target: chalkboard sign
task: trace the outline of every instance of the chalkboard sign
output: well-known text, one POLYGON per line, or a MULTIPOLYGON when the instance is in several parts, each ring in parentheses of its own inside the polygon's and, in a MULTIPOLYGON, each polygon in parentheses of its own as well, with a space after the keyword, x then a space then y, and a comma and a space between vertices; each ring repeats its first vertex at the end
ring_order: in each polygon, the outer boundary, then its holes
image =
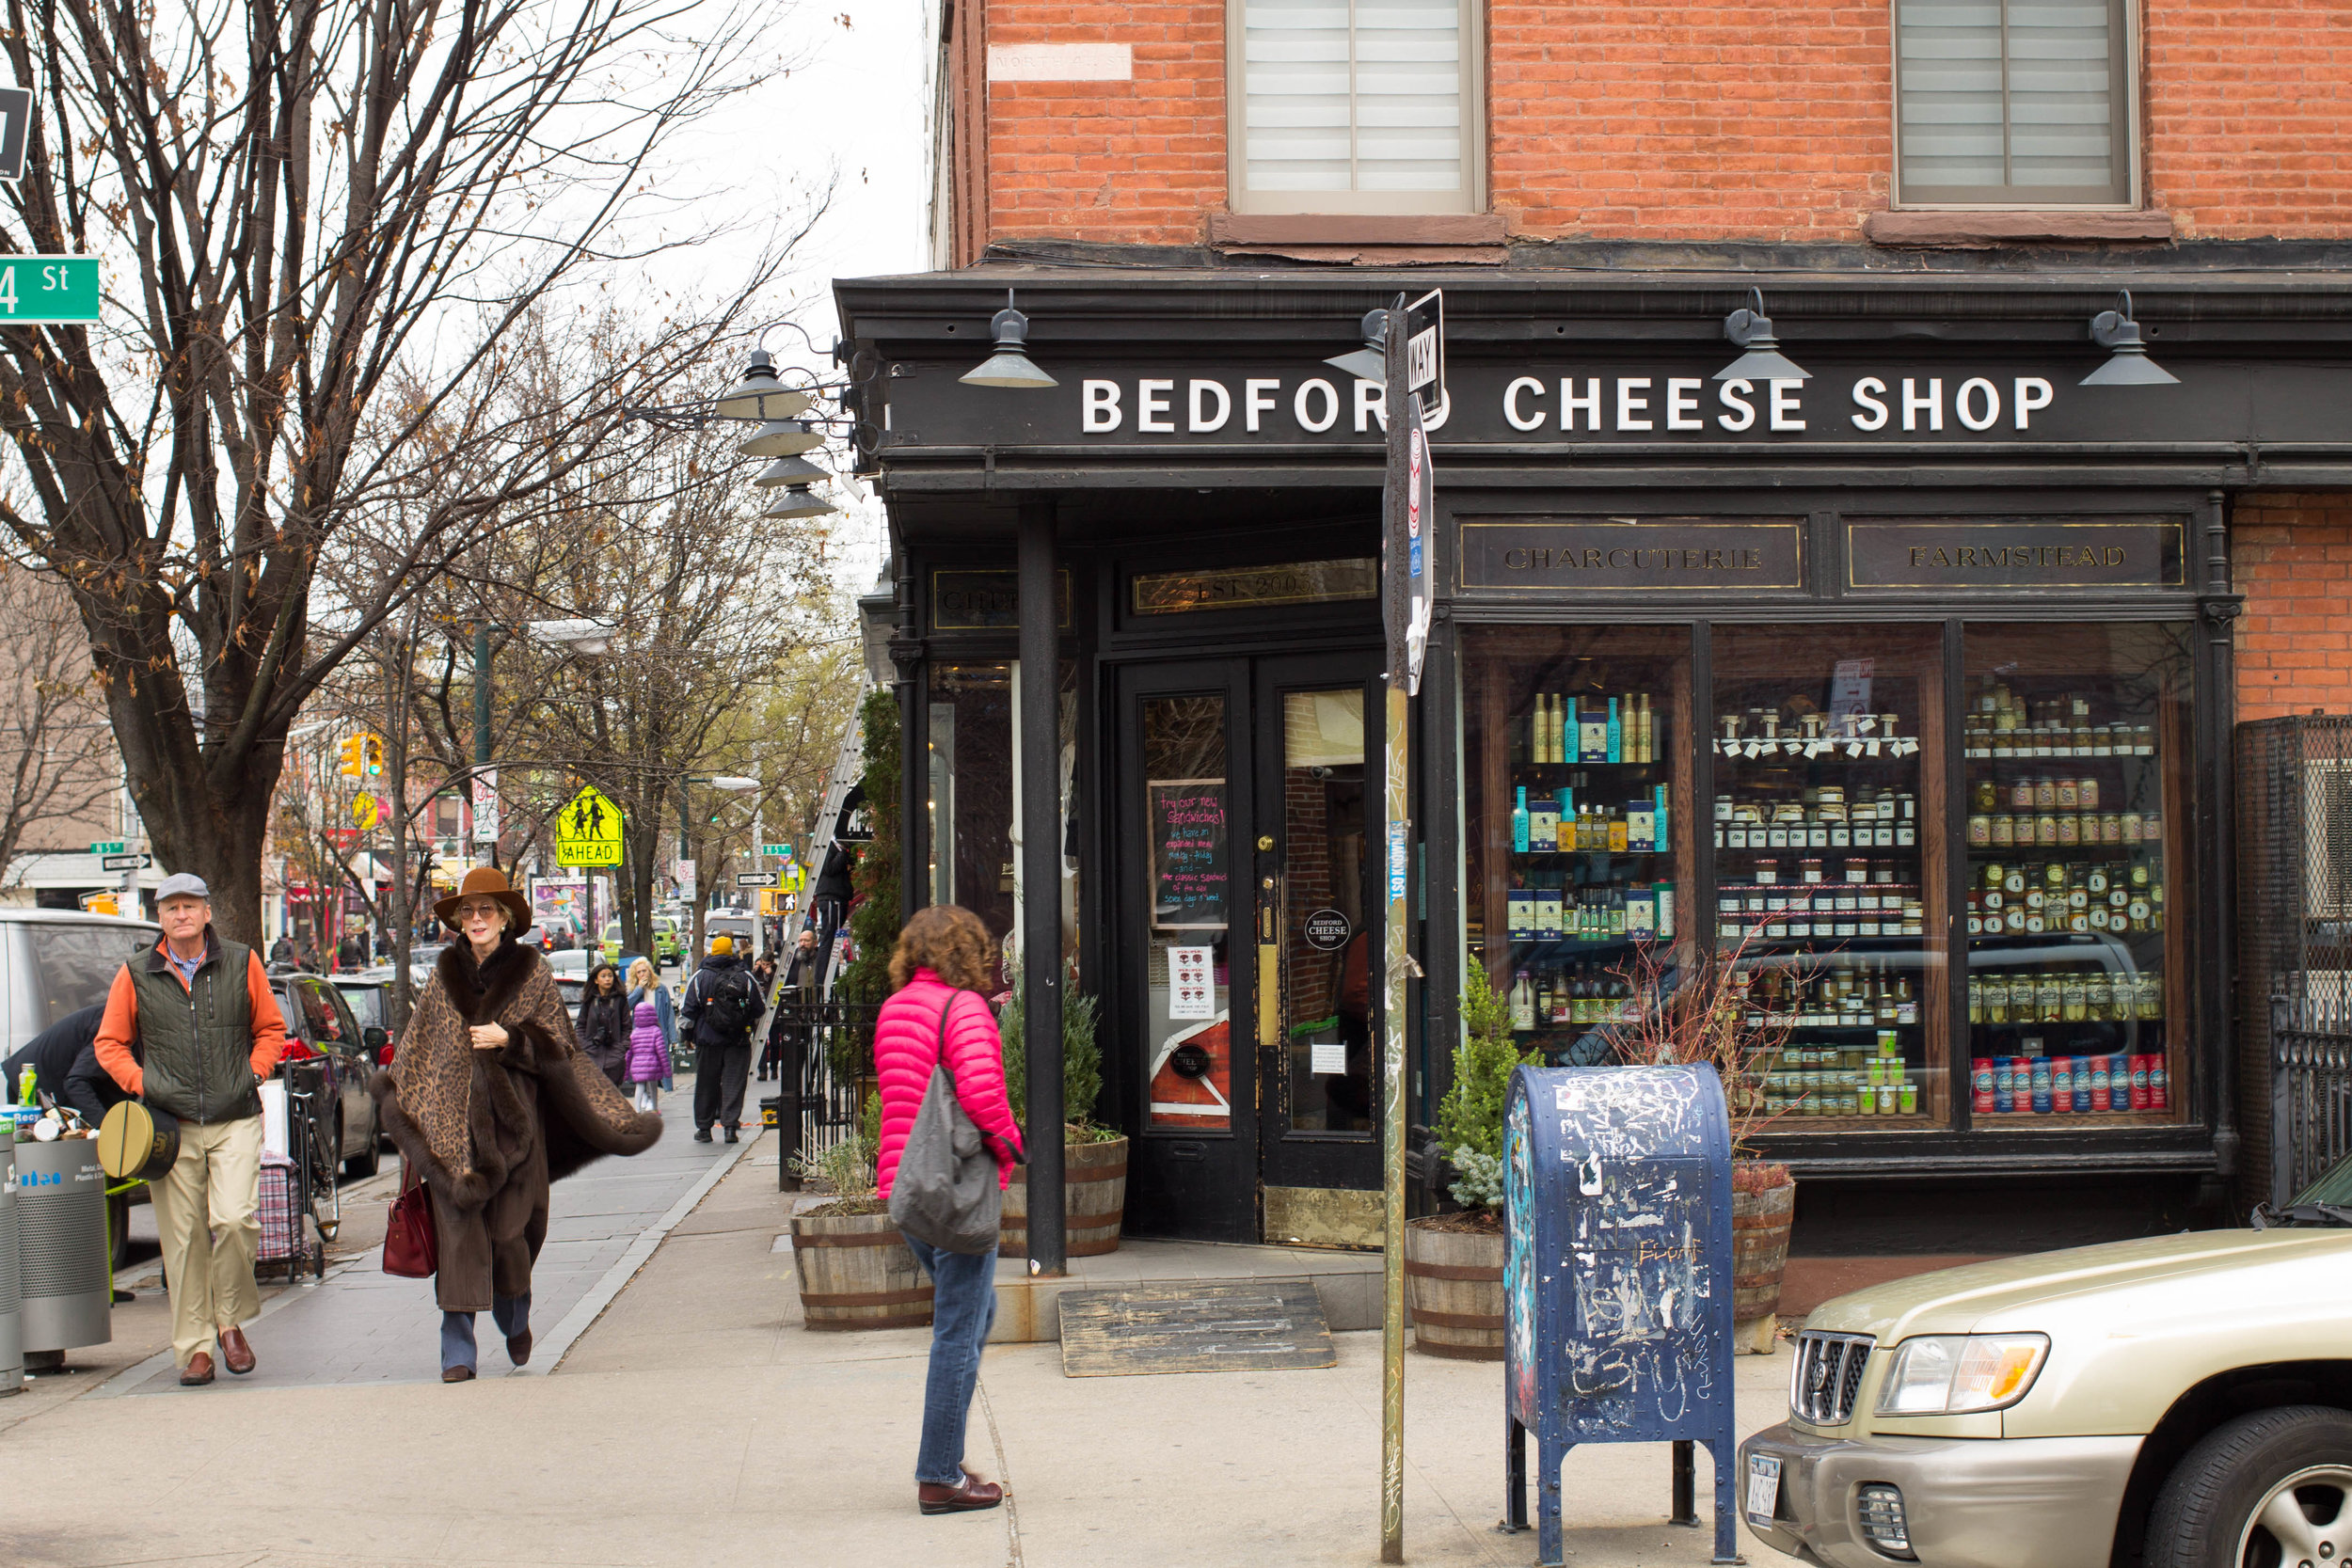
POLYGON ((1152 924, 1160 928, 1223 929, 1228 924, 1228 824, 1224 779, 1154 780, 1147 783, 1148 822, 1153 863, 1152 924))

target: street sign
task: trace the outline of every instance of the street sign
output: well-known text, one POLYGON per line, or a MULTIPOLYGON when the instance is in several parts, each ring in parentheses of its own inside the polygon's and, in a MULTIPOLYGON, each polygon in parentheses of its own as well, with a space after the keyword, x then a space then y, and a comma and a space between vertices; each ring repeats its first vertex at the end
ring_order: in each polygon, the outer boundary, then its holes
POLYGON ((792 846, 788 843, 771 843, 762 845, 759 851, 762 856, 770 858, 789 859, 792 853, 792 846))
POLYGON ((22 178, 25 166, 34 105, 34 96, 30 88, 12 87, 0 87, 0 180, 13 182, 22 178))
POLYGON ((126 845, 124 841, 94 841, 89 846, 88 852, 95 855, 118 855, 125 852, 126 845))
POLYGON ((381 799, 372 794, 361 794, 354 799, 351 815, 356 824, 361 831, 373 831, 381 820, 383 808, 381 799))
POLYGON ((102 870, 109 872, 144 869, 152 864, 152 856, 142 854, 111 854, 102 857, 102 870))
POLYGON ((781 885, 781 878, 779 873, 769 871, 748 873, 738 873, 735 877, 735 885, 739 888, 773 888, 781 885))
POLYGON ((622 861, 622 832, 625 816, 612 800, 592 786, 584 786, 558 814, 556 819, 556 858, 559 864, 568 866, 618 866, 622 861))
MULTIPOLYGON (((102 293, 101 259, 95 256, 29 255, 0 261, 0 323, 10 325, 87 325, 99 322, 102 293)), ((5 142, 0 140, 0 152, 5 152, 5 142)))

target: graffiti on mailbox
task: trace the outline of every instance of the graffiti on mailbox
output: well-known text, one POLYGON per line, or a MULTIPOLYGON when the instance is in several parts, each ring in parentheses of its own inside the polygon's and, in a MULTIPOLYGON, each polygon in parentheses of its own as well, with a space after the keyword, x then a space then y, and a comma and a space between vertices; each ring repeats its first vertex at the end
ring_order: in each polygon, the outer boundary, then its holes
POLYGON ((1509 1174, 1505 1191, 1507 1252, 1505 1264, 1507 1359, 1513 1379, 1510 1394, 1513 1409, 1524 1423, 1535 1420, 1535 1359, 1534 1355, 1535 1294, 1531 1203, 1534 1187, 1527 1100, 1513 1097, 1506 1118, 1505 1142, 1509 1174))

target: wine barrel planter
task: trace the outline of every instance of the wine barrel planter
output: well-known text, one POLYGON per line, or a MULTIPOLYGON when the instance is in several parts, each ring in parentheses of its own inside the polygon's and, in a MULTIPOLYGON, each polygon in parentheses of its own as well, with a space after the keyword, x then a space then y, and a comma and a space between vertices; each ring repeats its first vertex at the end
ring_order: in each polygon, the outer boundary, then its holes
POLYGON ((790 1221, 795 1273, 807 1330, 851 1331, 929 1326, 932 1322, 933 1288, 886 1213, 821 1216, 797 1213, 790 1221))
MULTIPOLYGON (((1120 1244, 1127 1174, 1128 1139, 1120 1137, 1108 1141, 1064 1145, 1066 1256, 1099 1256, 1116 1251, 1120 1244)), ((1027 1256, 1026 1165, 1015 1165, 1004 1200, 1000 1223, 1000 1251, 1006 1256, 1027 1256)))
POLYGON ((1422 1219, 1406 1225, 1404 1269, 1407 1311, 1414 1327, 1414 1347, 1422 1354, 1457 1359, 1502 1361, 1505 1354, 1504 1234, 1429 1228, 1422 1219))
POLYGON ((1772 1351, 1793 1215, 1795 1182, 1782 1170, 1736 1168, 1732 1198, 1735 1341, 1743 1348, 1766 1354, 1772 1351))

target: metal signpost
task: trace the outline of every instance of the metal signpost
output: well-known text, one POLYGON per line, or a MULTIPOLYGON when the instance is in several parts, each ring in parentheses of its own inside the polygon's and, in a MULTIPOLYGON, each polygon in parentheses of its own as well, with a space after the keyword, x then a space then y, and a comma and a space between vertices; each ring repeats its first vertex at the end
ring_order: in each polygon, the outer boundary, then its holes
POLYGON ((1505 1125, 1506 1529, 1526 1528, 1526 1433, 1537 1434, 1538 1563, 1563 1564, 1561 1465, 1571 1447, 1597 1442, 1673 1442, 1672 1521, 1695 1526, 1693 1441, 1709 1447, 1714 1468, 1714 1564, 1738 1562, 1733 1495, 1736 1454, 1732 1377, 1733 1278, 1730 1130, 1720 1080, 1705 1067, 1518 1069, 1512 1074, 1505 1125))

